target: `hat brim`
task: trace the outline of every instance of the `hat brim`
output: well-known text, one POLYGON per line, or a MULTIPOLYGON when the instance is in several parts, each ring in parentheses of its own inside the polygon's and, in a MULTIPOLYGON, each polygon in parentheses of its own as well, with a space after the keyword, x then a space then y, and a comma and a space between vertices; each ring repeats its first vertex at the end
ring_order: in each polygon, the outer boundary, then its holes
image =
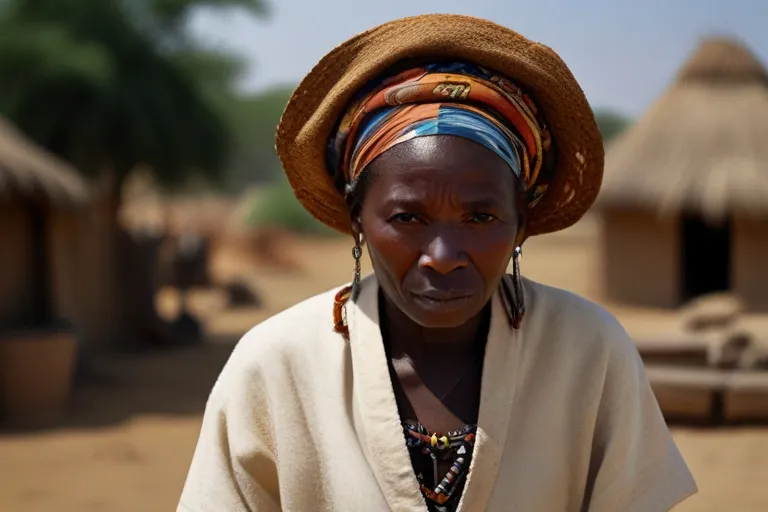
POLYGON ((379 26, 351 38, 324 56, 302 81, 290 99, 277 129, 276 149, 288 179, 298 200, 319 221, 341 232, 351 233, 351 220, 343 194, 337 189, 327 168, 326 150, 331 132, 356 92, 391 66, 408 59, 427 58, 455 58, 490 68, 508 77, 526 90, 536 101, 551 131, 558 155, 554 177, 541 201, 528 211, 525 237, 557 231, 570 226, 579 220, 595 201, 602 181, 604 154, 602 139, 592 111, 582 90, 567 66, 553 50, 502 26, 486 20, 460 15, 432 14, 399 19, 379 26))

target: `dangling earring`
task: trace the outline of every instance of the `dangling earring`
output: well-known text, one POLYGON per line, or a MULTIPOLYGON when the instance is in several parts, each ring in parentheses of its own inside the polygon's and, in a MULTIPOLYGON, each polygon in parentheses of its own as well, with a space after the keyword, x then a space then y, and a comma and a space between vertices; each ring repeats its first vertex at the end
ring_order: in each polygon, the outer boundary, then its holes
POLYGON ((362 242, 362 236, 359 235, 355 237, 355 244, 352 251, 354 262, 354 269, 353 280, 351 284, 338 291, 335 297, 333 310, 334 326, 334 331, 342 335, 345 340, 349 341, 349 332, 346 317, 346 309, 345 307, 351 296, 354 301, 359 293, 361 274, 362 242))
POLYGON ((351 295, 353 300, 356 299, 359 292, 361 277, 361 262, 363 251, 362 252, 363 238, 360 234, 356 239, 352 252, 354 263, 354 269, 351 295))
POLYGON ((519 260, 522 253, 521 246, 515 248, 512 259, 513 263, 513 271, 511 275, 507 274, 502 278, 501 289, 501 294, 509 320, 511 326, 516 330, 521 327, 525 309, 524 295, 521 278, 519 264, 519 260))

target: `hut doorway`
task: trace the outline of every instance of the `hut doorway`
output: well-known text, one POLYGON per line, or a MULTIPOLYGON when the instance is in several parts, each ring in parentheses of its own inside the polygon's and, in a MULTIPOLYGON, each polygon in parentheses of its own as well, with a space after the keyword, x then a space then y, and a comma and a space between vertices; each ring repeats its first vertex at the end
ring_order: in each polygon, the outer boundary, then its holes
POLYGON ((681 218, 681 251, 680 274, 682 279, 681 288, 681 300, 685 302, 698 296, 730 289, 731 281, 731 234, 732 228, 730 219, 725 220, 718 224, 709 222, 696 215, 690 214, 683 214, 681 218))
POLYGON ((28 214, 30 222, 31 239, 32 301, 31 321, 33 326, 44 326, 51 320, 50 287, 50 279, 47 256, 48 252, 47 238, 48 234, 47 211, 41 204, 31 204, 28 209, 28 214))

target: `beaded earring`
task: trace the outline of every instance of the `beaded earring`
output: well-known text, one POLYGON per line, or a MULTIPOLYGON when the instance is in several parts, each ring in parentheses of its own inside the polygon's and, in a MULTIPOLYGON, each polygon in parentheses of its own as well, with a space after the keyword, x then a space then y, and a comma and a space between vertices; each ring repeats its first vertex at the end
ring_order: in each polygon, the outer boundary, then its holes
POLYGON ((519 264, 519 259, 522 254, 522 250, 519 245, 514 251, 512 260, 513 264, 512 274, 507 274, 502 278, 501 285, 501 295, 510 324, 516 330, 521 327, 525 311, 525 304, 519 264))
POLYGON ((350 298, 354 300, 359 292, 359 288, 361 277, 362 239, 361 235, 355 235, 355 244, 352 251, 354 262, 354 271, 352 283, 339 290, 335 296, 333 309, 334 331, 342 335, 345 340, 349 341, 349 331, 346 316, 346 311, 345 307, 350 298))

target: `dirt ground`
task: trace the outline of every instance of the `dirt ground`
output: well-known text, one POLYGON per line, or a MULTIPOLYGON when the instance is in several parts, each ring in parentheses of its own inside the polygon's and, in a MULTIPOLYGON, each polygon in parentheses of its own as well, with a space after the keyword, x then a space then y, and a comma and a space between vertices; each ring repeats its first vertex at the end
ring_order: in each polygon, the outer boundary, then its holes
MULTIPOLYGON (((350 248, 347 240, 299 241, 292 249, 305 268, 297 273, 250 269, 248 277, 265 300, 265 308, 224 311, 222 296, 211 292, 197 292, 191 305, 205 323, 210 340, 202 347, 100 360, 103 381, 76 390, 69 411, 58 427, 39 432, 0 432, 0 512, 157 512, 174 510, 196 440, 207 393, 238 337, 256 322, 304 298, 350 279, 351 271, 350 248)), ((701 493, 679 508, 680 512, 768 511, 768 428, 716 429, 673 428, 675 437, 698 482, 701 493)), ((587 222, 571 231, 527 243, 521 269, 529 277, 600 300, 594 225, 587 222)), ((662 312, 633 310, 608 305, 633 334, 673 326, 673 316, 662 312)), ((163 292, 158 301, 164 313, 172 316, 176 299, 172 291, 163 292)), ((231 267, 237 264, 222 256, 217 264, 231 267)))

